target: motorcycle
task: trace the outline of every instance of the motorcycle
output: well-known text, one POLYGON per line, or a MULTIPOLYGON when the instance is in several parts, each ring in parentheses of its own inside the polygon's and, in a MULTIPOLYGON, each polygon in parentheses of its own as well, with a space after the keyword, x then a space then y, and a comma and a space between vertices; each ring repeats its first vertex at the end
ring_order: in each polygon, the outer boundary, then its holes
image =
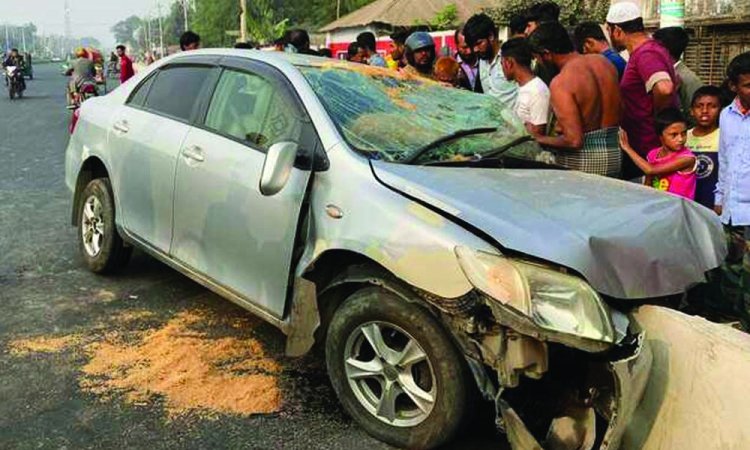
POLYGON ((24 89, 25 89, 23 79, 23 73, 20 67, 16 66, 6 66, 6 80, 10 99, 13 100, 16 98, 22 98, 24 89))
POLYGON ((67 106, 72 112, 71 118, 69 124, 69 132, 72 134, 75 129, 77 123, 80 116, 80 108, 83 103, 90 98, 98 96, 99 94, 97 87, 97 83, 95 79, 86 79, 79 83, 76 92, 73 92, 71 96, 71 104, 67 106))
POLYGON ((98 96, 99 94, 97 86, 97 83, 95 79, 87 79, 82 81, 78 84, 76 92, 72 92, 72 100, 71 105, 68 107, 73 110, 80 108, 81 104, 90 98, 98 96))

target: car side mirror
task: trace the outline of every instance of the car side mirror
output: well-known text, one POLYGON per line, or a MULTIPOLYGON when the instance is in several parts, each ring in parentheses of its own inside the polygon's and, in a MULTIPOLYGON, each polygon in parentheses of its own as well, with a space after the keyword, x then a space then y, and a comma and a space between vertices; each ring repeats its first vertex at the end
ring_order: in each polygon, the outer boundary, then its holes
POLYGON ((298 148, 298 144, 291 142, 280 142, 275 144, 271 145, 266 154, 260 181, 260 190, 263 195, 267 196, 271 196, 276 194, 282 190, 288 181, 295 162, 298 148))

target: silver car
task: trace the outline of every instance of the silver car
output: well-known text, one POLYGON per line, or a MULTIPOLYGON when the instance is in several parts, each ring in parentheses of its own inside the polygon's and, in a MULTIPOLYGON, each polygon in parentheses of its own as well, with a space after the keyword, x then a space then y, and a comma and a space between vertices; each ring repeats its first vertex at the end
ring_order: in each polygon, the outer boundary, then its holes
POLYGON ((726 251, 720 224, 711 212, 687 200, 624 182, 560 170, 528 136, 508 108, 489 97, 459 91, 383 69, 309 57, 242 50, 203 50, 171 56, 153 65, 109 95, 85 102, 67 148, 66 181, 73 194, 72 218, 86 265, 96 273, 113 272, 124 264, 135 246, 278 327, 287 337, 287 354, 304 355, 317 343, 324 351, 331 382, 345 410, 371 435, 399 447, 432 448, 453 439, 483 400, 495 404, 498 424, 515 448, 617 448, 648 379, 652 356, 641 331, 627 313, 634 305, 683 293, 721 263, 726 251))

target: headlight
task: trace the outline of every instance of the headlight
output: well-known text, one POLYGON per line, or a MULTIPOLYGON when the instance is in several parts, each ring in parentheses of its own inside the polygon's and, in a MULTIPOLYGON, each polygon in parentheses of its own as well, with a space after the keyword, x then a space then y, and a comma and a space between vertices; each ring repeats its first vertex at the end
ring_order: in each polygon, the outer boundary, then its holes
POLYGON ((581 279, 539 266, 514 260, 498 255, 457 246, 455 250, 463 271, 473 286, 494 299, 531 319, 538 327, 554 332, 562 333, 599 341, 614 342, 615 336, 609 309, 601 300, 598 294, 585 282, 581 279))

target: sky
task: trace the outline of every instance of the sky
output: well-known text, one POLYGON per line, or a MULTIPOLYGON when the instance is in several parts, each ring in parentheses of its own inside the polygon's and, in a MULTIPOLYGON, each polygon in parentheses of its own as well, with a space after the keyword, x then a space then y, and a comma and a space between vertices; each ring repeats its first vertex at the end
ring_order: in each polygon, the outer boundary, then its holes
MULTIPOLYGON (((85 37, 94 37, 107 47, 115 46, 114 38, 109 29, 116 23, 132 15, 144 16, 150 13, 156 14, 157 8, 157 0, 68 0, 71 12, 71 21, 72 37, 78 38, 85 37)), ((64 6, 65 0, 0 0, 0 25, 7 23, 17 25, 32 22, 37 26, 40 34, 64 34, 64 6)), ((174 0, 161 0, 163 11, 166 11, 168 5, 174 0)))

